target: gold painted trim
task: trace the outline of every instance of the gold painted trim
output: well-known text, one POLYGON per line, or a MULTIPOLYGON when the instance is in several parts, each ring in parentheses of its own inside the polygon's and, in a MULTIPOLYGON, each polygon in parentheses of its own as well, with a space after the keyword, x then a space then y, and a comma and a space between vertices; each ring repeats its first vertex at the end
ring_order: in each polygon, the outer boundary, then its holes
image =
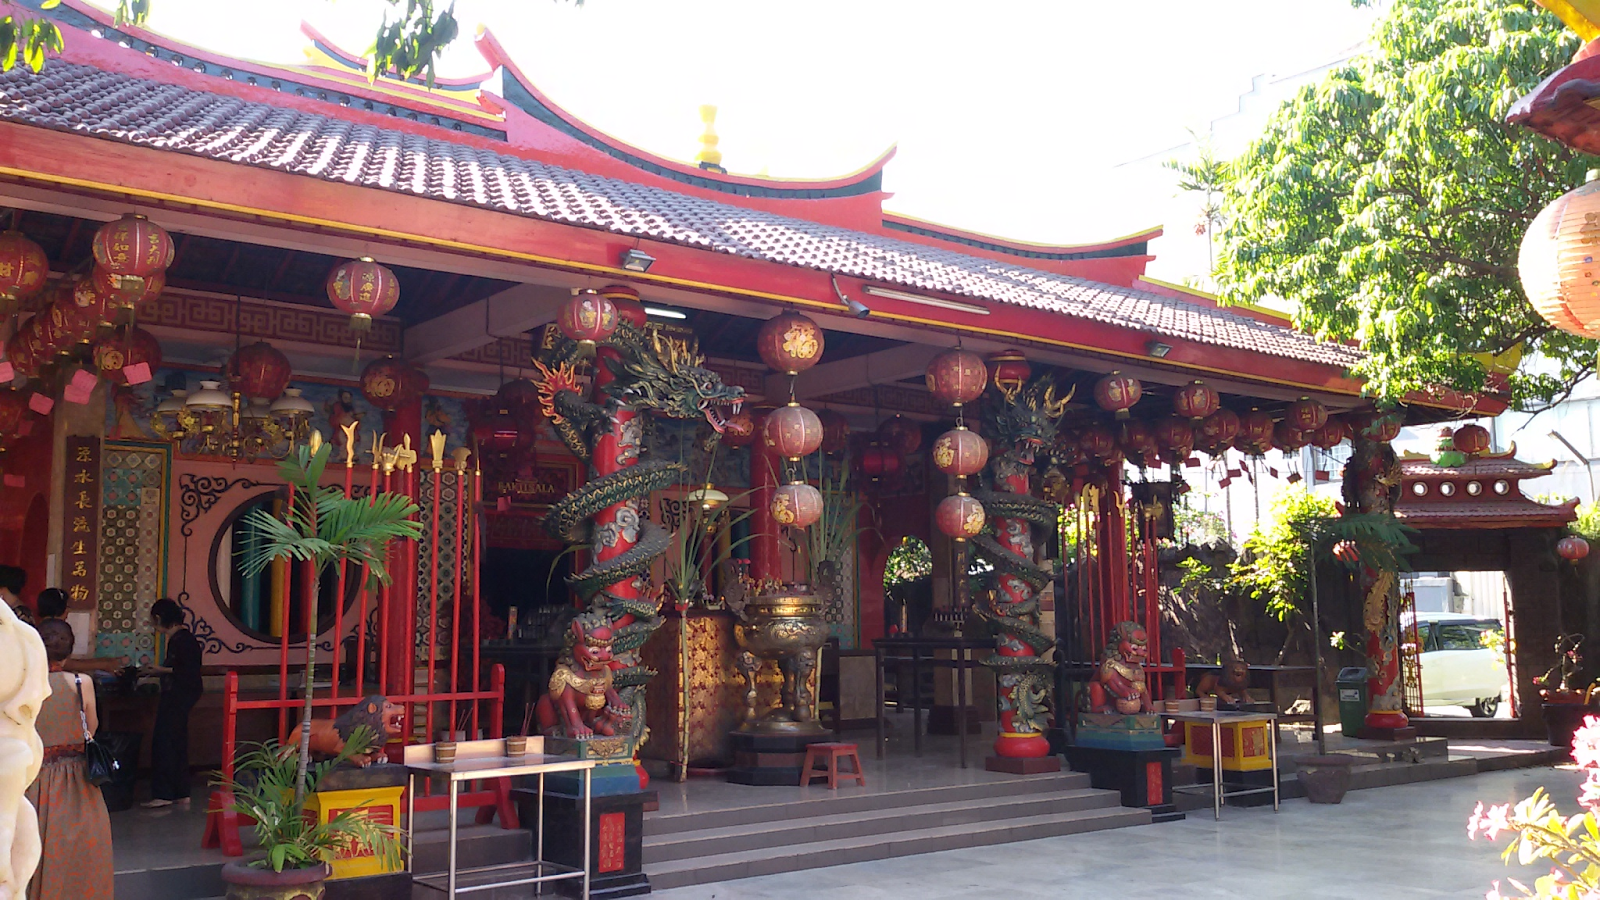
MULTIPOLYGON (((629 280, 709 291, 820 309, 840 309, 839 303, 646 273, 453 240, 429 237, 379 227, 364 227, 287 212, 248 207, 223 202, 2 166, 0 176, 5 176, 179 204, 322 228, 363 238, 380 237, 403 242, 537 264, 629 280)), ((1350 390, 1241 373, 1194 363, 1166 360, 1155 361, 1145 355, 972 325, 953 326, 948 322, 874 310, 873 316, 883 320, 919 325, 939 330, 975 333, 1016 342, 1032 343, 1150 363, 1159 362, 1173 367, 1296 389, 1357 397, 1361 396, 1360 389, 1350 390)), ((1410 405, 1455 411, 1458 406, 1419 401, 1410 405)), ((423 201, 431 199, 409 195, 423 201)), ((972 298, 987 303, 998 302, 972 298)))

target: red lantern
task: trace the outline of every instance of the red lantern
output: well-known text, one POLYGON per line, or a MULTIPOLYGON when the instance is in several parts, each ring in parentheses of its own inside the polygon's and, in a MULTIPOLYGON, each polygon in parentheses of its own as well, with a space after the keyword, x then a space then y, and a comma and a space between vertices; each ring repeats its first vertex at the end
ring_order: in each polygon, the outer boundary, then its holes
MULTIPOLYGON (((1172 415, 1159 420, 1152 430, 1158 449, 1165 451, 1174 451, 1180 447, 1192 449, 1194 442, 1194 429, 1183 417, 1172 415)), ((1183 454, 1186 458, 1188 453, 1183 454)))
POLYGON ((1392 411, 1387 413, 1361 413, 1349 417, 1348 422, 1355 432, 1367 440, 1379 443, 1387 443, 1393 441, 1400 433, 1403 423, 1403 414, 1392 411))
POLYGON ((537 386, 531 381, 525 378, 518 378, 503 384, 495 395, 500 405, 521 421, 530 422, 536 420, 540 414, 540 400, 537 386))
POLYGON ((1020 391, 1031 375, 1031 367, 1020 351, 1014 349, 991 355, 988 359, 990 381, 1003 396, 1010 398, 1020 391))
POLYGON ((806 528, 821 518, 823 501, 820 491, 812 485, 801 483, 792 483, 780 486, 775 490, 770 509, 773 519, 780 525, 798 528, 806 528))
POLYGON ((1087 456, 1098 459, 1104 459, 1116 450, 1116 439, 1110 430, 1101 424, 1091 424, 1083 429, 1079 435, 1079 447, 1087 456))
POLYGON ((391 412, 419 398, 428 386, 426 376, 407 362, 389 356, 369 363, 361 373, 360 388, 366 400, 378 409, 391 412))
POLYGON ((38 363, 30 346, 26 329, 20 329, 6 342, 6 359, 12 363, 15 373, 29 379, 38 374, 38 363))
POLYGON ((957 542, 964 541, 981 533, 984 529, 986 516, 984 508, 978 500, 963 492, 947 497, 938 504, 935 510, 935 522, 940 531, 957 542))
POLYGON ((291 374, 290 361, 283 353, 263 340, 241 348, 233 354, 225 368, 225 372, 232 390, 248 398, 275 400, 280 397, 288 386, 291 374))
POLYGON ((878 436, 885 446, 903 456, 908 456, 915 453, 920 449, 922 438, 922 427, 897 415, 881 424, 878 430, 878 436))
POLYGON ((1588 555, 1590 548, 1589 544, 1584 538, 1573 535, 1564 538, 1557 542, 1556 547, 1557 552, 1562 558, 1575 563, 1588 555))
POLYGON ((1120 468, 1126 460, 1126 453, 1119 447, 1114 447, 1104 456, 1099 458, 1100 464, 1107 468, 1120 468))
POLYGON ((646 326, 647 315, 637 290, 624 285, 611 285, 601 289, 599 293, 611 301, 617 310, 619 320, 628 324, 637 329, 642 329, 646 326))
POLYGON ((511 453, 524 444, 524 435, 516 420, 509 411, 492 405, 486 412, 473 426, 472 433, 475 442, 482 453, 501 455, 511 453))
POLYGON ((1122 424, 1118 438, 1118 445, 1128 457, 1139 463, 1150 457, 1154 456, 1158 449, 1156 440, 1149 426, 1140 421, 1132 420, 1122 424))
POLYGON ((1486 452, 1490 446, 1490 435, 1487 429, 1477 424, 1467 424, 1456 430, 1454 434, 1454 443, 1455 449, 1465 454, 1474 455, 1486 452))
POLYGON ((398 302, 400 290, 399 281, 392 271, 369 258, 363 258, 342 263, 333 270, 326 283, 326 290, 333 306, 351 315, 350 326, 359 335, 371 330, 373 318, 388 313, 398 302))
POLYGON ((21 301, 36 294, 44 288, 49 271, 49 260, 44 249, 17 230, 8 230, 0 234, 0 301, 0 314, 14 313, 21 301))
POLYGON ((757 436, 756 427, 754 418, 748 410, 742 410, 729 416, 722 432, 722 441, 730 447, 738 448, 748 446, 756 442, 757 436))
MULTIPOLYGON (((82 310, 85 316, 93 318, 96 328, 111 325, 115 308, 110 295, 98 286, 93 278, 78 280, 72 283, 70 296, 73 303, 82 310)), ((164 282, 164 276, 157 276, 152 282, 164 282)))
POLYGON ((990 372, 981 356, 970 351, 958 348, 941 352, 926 367, 925 378, 928 390, 939 403, 959 407, 978 399, 987 385, 990 372))
POLYGON ((1252 455, 1260 455, 1273 446, 1274 423, 1270 414, 1260 410, 1252 410, 1240 419, 1240 429, 1234 443, 1242 451, 1252 455))
POLYGON ((1302 396, 1287 407, 1284 421, 1297 431, 1310 432, 1322 427, 1326 423, 1328 412, 1325 406, 1318 401, 1302 396))
POLYGON ((757 350, 763 361, 772 369, 792 376, 809 369, 819 361, 823 354, 825 341, 822 329, 809 317, 787 310, 764 323, 757 334, 757 350))
POLYGON ((166 231, 141 215, 126 214, 120 218, 104 225, 96 233, 92 242, 92 252, 97 265, 113 275, 123 279, 144 279, 160 273, 170 265, 174 256, 174 244, 166 231))
POLYGON ((608 338, 615 333, 619 320, 619 313, 613 301, 604 295, 589 290, 575 294, 562 304, 556 319, 557 327, 564 336, 585 345, 592 345, 608 338))
POLYGON ((808 455, 818 450, 823 440, 823 429, 819 417, 812 411, 795 403, 774 410, 767 415, 763 431, 766 445, 774 449, 779 455, 792 460, 808 455))
POLYGON ((1325 450, 1330 450, 1344 442, 1348 437, 1348 426, 1339 416, 1330 416, 1325 424, 1320 428, 1309 434, 1308 438, 1313 445, 1325 450))
POLYGON ((1197 424, 1220 409, 1220 400, 1217 392, 1200 381, 1195 381, 1175 392, 1173 400, 1174 413, 1197 424))
POLYGON ((901 467, 901 457, 893 451, 873 442, 862 454, 860 462, 862 473, 872 478, 891 477, 899 472, 901 467))
POLYGON ((1094 393, 1096 402, 1102 409, 1114 413, 1116 419, 1127 419, 1132 406, 1138 402, 1142 395, 1142 385, 1138 380, 1115 371, 1100 380, 1096 385, 1094 393))
POLYGON ((166 284, 166 272, 159 272, 143 278, 126 279, 96 266, 87 282, 105 297, 106 304, 110 309, 127 308, 141 308, 159 297, 166 284))
POLYGON ((1066 430, 1059 430, 1051 449, 1051 455, 1058 464, 1067 465, 1077 465, 1082 463, 1087 459, 1081 444, 1081 437, 1077 432, 1066 430))
POLYGON ((37 338, 37 349, 42 351, 41 356, 46 359, 67 352, 75 341, 74 337, 67 329, 69 322, 62 309, 53 302, 46 306, 29 321, 30 330, 37 338))
POLYGON ((122 385, 127 383, 126 368, 143 363, 147 365, 152 373, 161 366, 162 358, 161 348, 158 340, 148 332, 135 326, 123 325, 96 341, 93 350, 94 367, 100 376, 113 384, 122 385))
POLYGON ((1273 445, 1282 452, 1288 453, 1298 451, 1306 445, 1307 441, 1306 433, 1292 427, 1287 421, 1276 424, 1273 433, 1273 445))
POLYGON ((22 422, 28 410, 27 398, 22 391, 7 388, 0 390, 0 437, 14 436, 18 434, 22 422))
POLYGON ((850 431, 849 421, 841 414, 834 410, 824 409, 818 412, 818 417, 822 424, 823 434, 821 445, 821 450, 826 453, 837 453, 848 447, 850 431))
POLYGON ((988 461, 989 449, 986 441, 976 433, 961 426, 959 426, 940 435, 932 445, 931 454, 935 467, 946 474, 961 477, 974 475, 981 471, 988 461))
POLYGON ((96 337, 101 321, 99 310, 91 307, 79 307, 73 300, 73 292, 69 286, 57 294, 56 298, 40 314, 50 316, 52 333, 56 336, 58 346, 64 350, 69 350, 72 344, 86 344, 96 337))
POLYGON ((1214 455, 1231 444, 1241 428, 1240 418, 1234 412, 1225 408, 1219 408, 1202 420, 1196 431, 1196 444, 1214 455))

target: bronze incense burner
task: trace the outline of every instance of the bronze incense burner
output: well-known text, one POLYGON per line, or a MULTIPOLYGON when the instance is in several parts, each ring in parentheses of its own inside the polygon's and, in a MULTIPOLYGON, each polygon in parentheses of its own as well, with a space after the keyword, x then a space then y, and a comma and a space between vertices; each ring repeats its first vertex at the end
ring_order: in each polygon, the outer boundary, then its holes
POLYGON ((827 731, 817 720, 817 699, 811 683, 818 666, 818 655, 828 636, 821 599, 806 585, 789 584, 766 591, 745 604, 734 629, 741 651, 736 662, 745 680, 745 714, 739 732, 766 734, 821 734, 827 731), (782 679, 780 703, 758 715, 758 676, 768 661, 776 664, 782 679))

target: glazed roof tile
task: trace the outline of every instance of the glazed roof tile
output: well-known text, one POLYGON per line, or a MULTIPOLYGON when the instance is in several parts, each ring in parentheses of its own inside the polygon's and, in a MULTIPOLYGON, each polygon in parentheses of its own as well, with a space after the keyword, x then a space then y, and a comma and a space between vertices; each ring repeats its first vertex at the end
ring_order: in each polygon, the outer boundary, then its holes
POLYGON ((1216 346, 1345 368, 1359 360, 1361 351, 1236 314, 1130 288, 1116 287, 919 244, 699 198, 663 188, 596 175, 436 138, 197 90, 54 59, 37 75, 20 66, 0 76, 0 120, 456 203, 869 280, 1011 304, 1216 346))
POLYGON ((1485 455, 1467 460, 1462 466, 1446 467, 1436 464, 1431 458, 1416 456, 1401 457, 1400 462, 1404 478, 1507 478, 1516 479, 1540 477, 1549 474, 1555 463, 1533 463, 1520 460, 1509 454, 1499 455, 1485 455))
POLYGON ((1415 527, 1455 528, 1544 527, 1557 527, 1576 520, 1575 501, 1570 504, 1547 505, 1524 497, 1517 497, 1502 500, 1403 502, 1396 504, 1395 517, 1415 527))

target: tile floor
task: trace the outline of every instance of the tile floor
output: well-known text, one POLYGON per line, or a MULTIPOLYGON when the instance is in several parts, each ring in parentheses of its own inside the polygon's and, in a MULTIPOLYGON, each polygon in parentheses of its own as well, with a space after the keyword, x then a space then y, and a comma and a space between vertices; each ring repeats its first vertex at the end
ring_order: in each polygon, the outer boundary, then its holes
POLYGON ((1468 840, 1464 825, 1476 802, 1512 802, 1545 785, 1563 809, 1572 810, 1579 777, 1571 767, 1519 769, 1349 794, 1340 806, 1314 806, 1303 800, 1287 801, 1276 815, 1270 808, 1226 809, 1220 823, 1208 815, 1191 815, 1186 821, 983 848, 944 852, 664 891, 652 895, 660 900, 859 900, 987 898, 1003 895, 1014 900, 1069 897, 1163 898, 1294 898, 1298 900, 1384 900, 1388 898, 1482 898, 1494 879, 1519 876, 1519 867, 1501 864, 1498 845, 1468 840))

